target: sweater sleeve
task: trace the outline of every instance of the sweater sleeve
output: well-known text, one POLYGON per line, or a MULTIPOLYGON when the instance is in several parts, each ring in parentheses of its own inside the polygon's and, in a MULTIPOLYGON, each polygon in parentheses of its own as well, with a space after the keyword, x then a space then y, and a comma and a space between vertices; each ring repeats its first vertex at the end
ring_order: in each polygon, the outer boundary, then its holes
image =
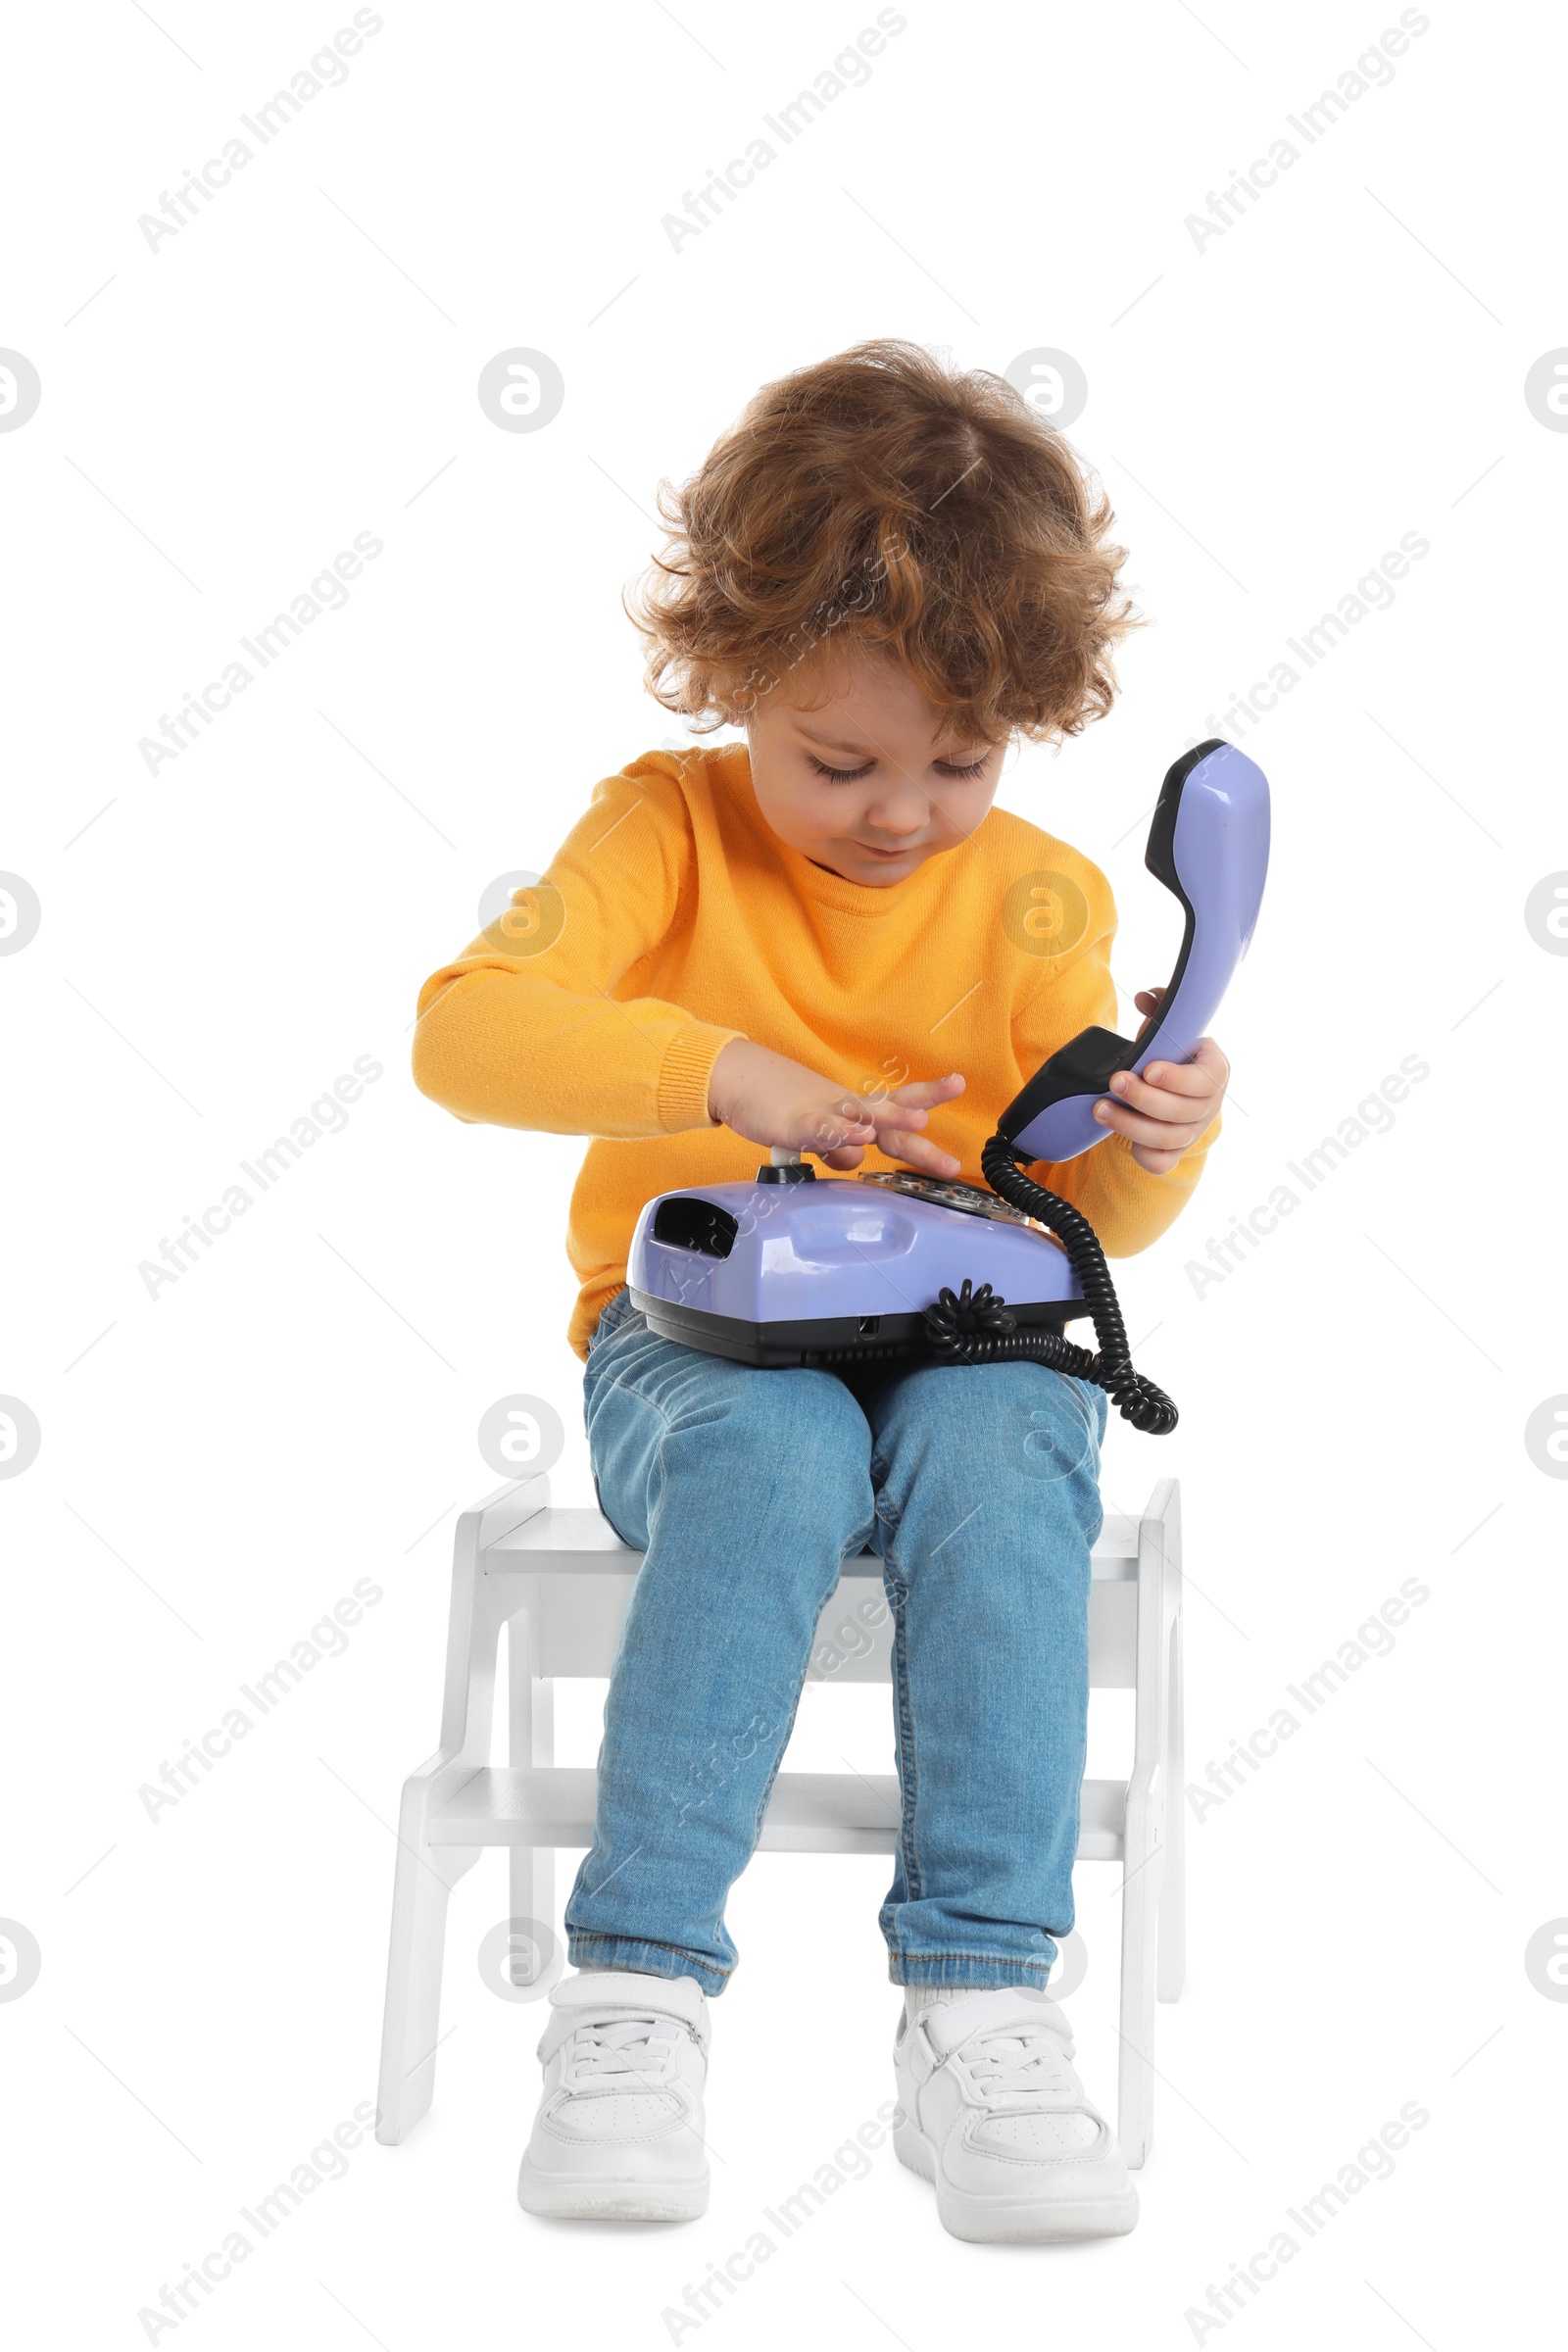
MULTIPOLYGON (((1148 1172, 1133 1158, 1130 1141, 1116 1133, 1068 1161, 1032 1163, 1025 1172, 1078 1208, 1094 1228, 1108 1258, 1131 1255, 1147 1248, 1171 1226, 1198 1185, 1209 1149, 1222 1130, 1219 1114, 1165 1175, 1148 1172)), ((1108 962, 1117 921, 1107 881, 1088 860, 1074 857, 1074 875, 1083 882, 1088 917, 1084 941, 1052 966, 1014 1019, 1014 1043, 1018 1064, 1030 1075, 1082 1029, 1092 1026, 1118 1029, 1117 994, 1108 962)))
POLYGON ((739 1032, 697 1020, 675 1004, 616 990, 667 933, 696 878, 691 819, 672 763, 653 754, 596 786, 590 805, 536 886, 514 892, 510 906, 456 959, 431 974, 419 991, 413 1051, 414 1083, 465 1122, 628 1140, 710 1126, 708 1081, 718 1053, 739 1032))

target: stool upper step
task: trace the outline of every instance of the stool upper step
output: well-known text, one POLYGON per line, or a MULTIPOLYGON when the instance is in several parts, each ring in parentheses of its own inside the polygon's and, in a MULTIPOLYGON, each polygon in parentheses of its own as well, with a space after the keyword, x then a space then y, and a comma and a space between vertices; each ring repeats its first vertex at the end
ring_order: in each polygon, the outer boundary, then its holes
MULTIPOLYGON (((598 1774, 590 1767, 482 1767, 431 1814, 427 1834, 431 1845, 463 1847, 500 1845, 588 1848, 593 1840, 598 1774)), ((775 1779, 759 1842, 761 1850, 853 1853, 893 1853, 900 1815, 896 1776, 780 1771, 775 1779)), ((1126 1783, 1086 1780, 1082 1787, 1078 1857, 1085 1860, 1119 1860, 1124 1848, 1126 1783)))
MULTIPOLYGON (((553 1506, 539 1510, 480 1548, 480 1563, 487 1574, 547 1569, 553 1573, 634 1573, 644 1555, 624 1544, 597 1509, 553 1506)), ((1091 1556, 1096 1581, 1135 1581, 1137 1571, 1140 1522, 1135 1516, 1107 1515, 1091 1556)), ((880 1578, 882 1565, 879 1556, 867 1550, 844 1562, 843 1577, 880 1578)))

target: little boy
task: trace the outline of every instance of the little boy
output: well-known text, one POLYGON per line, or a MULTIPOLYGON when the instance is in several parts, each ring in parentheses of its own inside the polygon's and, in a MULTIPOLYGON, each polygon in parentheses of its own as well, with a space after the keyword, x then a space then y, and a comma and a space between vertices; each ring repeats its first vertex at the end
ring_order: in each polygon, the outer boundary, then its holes
MULTIPOLYGON (((1072 1903, 1087 1722, 1088 1610, 1104 1393, 1032 1361, 756 1370, 654 1336, 624 1285, 634 1220, 655 1194, 752 1177, 771 1146, 809 1151, 833 1172, 902 1166, 979 1183, 981 1148, 1024 1079, 1080 1028, 1117 1023, 1108 956, 1116 917, 1104 876, 1065 843, 992 805, 1009 740, 1070 737, 1110 708, 1113 647, 1130 625, 1107 511, 1060 438, 998 376, 953 372, 916 345, 870 342, 765 387, 664 512, 671 539, 633 608, 662 707, 744 728, 746 743, 645 755, 601 784, 540 884, 420 991, 416 1083, 463 1120, 588 1135, 566 1244, 582 1287, 568 1339, 585 1363, 585 1421, 600 1505, 625 1542, 645 1553, 607 1698, 595 1837, 564 1910, 571 1974, 551 1990, 543 2096, 517 2190, 527 2211, 561 2217, 692 2219, 709 2198, 702 2106, 710 2015, 738 1961, 723 1906, 752 1852, 794 1721, 818 1619, 849 1557, 876 1550, 894 1621, 894 1721, 903 1816, 881 1927, 905 2003, 895 2050, 898 2156, 934 2183, 941 2222, 965 2239, 1035 2240, 1126 2232, 1138 2208, 1121 2151, 1073 2072, 1068 2020, 1044 1989, 1072 1903)), ((1229 1067, 1206 1040, 1193 1061, 1116 1080, 1102 1147, 1031 1173, 1081 1208, 1112 1256, 1148 1247, 1186 1203, 1215 1134, 1229 1067)))

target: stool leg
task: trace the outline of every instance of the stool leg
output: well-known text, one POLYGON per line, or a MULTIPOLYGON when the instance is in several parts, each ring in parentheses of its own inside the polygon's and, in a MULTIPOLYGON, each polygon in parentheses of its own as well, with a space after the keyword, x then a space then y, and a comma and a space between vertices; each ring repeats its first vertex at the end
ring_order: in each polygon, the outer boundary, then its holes
MULTIPOLYGON (((554 1681, 534 1675, 529 1613, 521 1610, 509 1620, 509 1762, 514 1768, 550 1767, 554 1761, 554 1681)), ((538 1965, 530 1970, 521 1956, 514 1963, 514 1983, 531 1983, 549 1961, 557 1933, 554 1848, 513 1844, 509 1850, 510 1917, 533 1923, 550 1933, 533 1938, 538 1965)))
POLYGON ((1146 2160, 1152 2136, 1152 2072, 1151 2063, 1154 2031, 1153 1956, 1162 1860, 1158 1842, 1160 1827, 1155 1809, 1143 1800, 1129 1806, 1122 1893, 1122 1931, 1118 2089, 1118 2139, 1129 2169, 1139 2169, 1146 2160))
POLYGON ((1165 1778, 1166 1845, 1157 1929, 1157 1998, 1170 2003, 1180 1998, 1185 1975, 1186 1898, 1186 1815, 1183 1708, 1183 1680, 1182 1620, 1179 1612, 1173 1620, 1169 1640, 1169 1688, 1167 1705, 1167 1758, 1165 1778))
POLYGON ((451 1886, 478 1860, 479 1847, 429 1846, 425 1834, 426 1821, 448 1773, 435 1780, 417 1775, 406 1784, 401 1810, 375 2136, 382 2145, 398 2145, 429 2109, 433 2093, 447 1909, 451 1886))
POLYGON ((1179 1489, 1173 1479, 1157 1483, 1139 1527, 1134 1768, 1128 1785, 1123 1844, 1122 1926, 1118 2135, 1129 2169, 1144 2165, 1152 2139, 1156 1959, 1168 1803, 1167 1775, 1171 1750, 1169 1628, 1179 1609, 1180 1533, 1179 1489))
POLYGON ((442 1807, 488 1760, 500 1618, 496 1597, 478 1571, 481 1511, 464 1513, 456 1533, 441 1749, 404 1785, 400 1813, 376 2133, 382 2145, 398 2145, 429 2108, 433 2092, 446 1917, 451 1886, 477 1861, 480 1847, 430 1845, 429 1826, 442 1807))

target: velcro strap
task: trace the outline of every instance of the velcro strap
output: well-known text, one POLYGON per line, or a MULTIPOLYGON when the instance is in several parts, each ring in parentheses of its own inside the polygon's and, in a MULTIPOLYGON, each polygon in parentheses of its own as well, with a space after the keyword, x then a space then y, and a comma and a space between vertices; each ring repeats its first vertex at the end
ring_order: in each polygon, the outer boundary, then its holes
POLYGON ((1064 2055, 1071 2055, 1072 2045, 1069 2024, 1064 2012, 1042 1992, 1026 1987, 975 1988, 919 2013, 919 2024, 940 2062, 977 2033, 1012 2032, 1024 2034, 1049 2030, 1061 2043, 1064 2055))
POLYGON ((587 2021, 612 2023, 644 2016, 668 2019, 689 2030, 707 2056, 710 2038, 703 1990, 694 1978, 665 1979, 634 1971, 587 1971, 562 1981, 550 1990, 551 2016, 538 2046, 538 2059, 545 2061, 587 2021))

